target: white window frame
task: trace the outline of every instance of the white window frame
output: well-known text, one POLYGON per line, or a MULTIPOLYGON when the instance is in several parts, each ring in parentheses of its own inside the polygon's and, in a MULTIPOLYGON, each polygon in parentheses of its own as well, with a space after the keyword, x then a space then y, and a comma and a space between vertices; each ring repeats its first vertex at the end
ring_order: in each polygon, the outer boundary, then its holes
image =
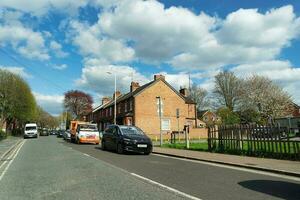
POLYGON ((162 118, 161 123, 162 123, 161 126, 162 130, 165 131, 170 131, 171 129, 171 120, 168 118, 162 118), (166 122, 168 123, 167 128, 165 126, 167 125, 163 123, 166 122))

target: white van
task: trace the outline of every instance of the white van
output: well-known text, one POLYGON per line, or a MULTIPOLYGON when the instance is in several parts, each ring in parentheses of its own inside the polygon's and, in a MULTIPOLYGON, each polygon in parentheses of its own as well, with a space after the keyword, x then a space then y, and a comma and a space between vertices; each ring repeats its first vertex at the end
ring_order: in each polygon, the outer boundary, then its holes
POLYGON ((33 138, 31 137, 37 138, 38 136, 38 128, 36 123, 29 123, 25 125, 24 136, 24 138, 33 138))

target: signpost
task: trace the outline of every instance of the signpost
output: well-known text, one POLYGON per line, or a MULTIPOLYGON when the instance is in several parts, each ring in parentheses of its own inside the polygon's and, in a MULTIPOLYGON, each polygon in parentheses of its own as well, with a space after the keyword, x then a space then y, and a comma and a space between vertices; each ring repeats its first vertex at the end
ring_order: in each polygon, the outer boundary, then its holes
MULTIPOLYGON (((179 125, 179 121, 180 111, 178 107, 176 110, 177 126, 178 125, 177 129, 178 127, 178 136, 180 142, 180 134, 179 125)), ((176 137, 175 136, 175 138, 176 138, 176 137)), ((176 141, 175 140, 175 142, 176 142, 176 141)))

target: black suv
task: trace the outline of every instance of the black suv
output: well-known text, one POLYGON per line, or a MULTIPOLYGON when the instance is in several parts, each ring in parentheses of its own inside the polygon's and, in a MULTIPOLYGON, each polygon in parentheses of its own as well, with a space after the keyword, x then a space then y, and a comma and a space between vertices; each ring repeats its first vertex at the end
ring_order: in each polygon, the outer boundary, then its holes
POLYGON ((124 153, 124 151, 140 153, 145 153, 143 154, 149 155, 152 151, 152 142, 150 138, 146 136, 144 132, 140 129, 139 128, 134 126, 116 125, 109 125, 103 134, 102 140, 101 142, 103 151, 107 149, 111 150, 115 150, 120 154, 124 153))

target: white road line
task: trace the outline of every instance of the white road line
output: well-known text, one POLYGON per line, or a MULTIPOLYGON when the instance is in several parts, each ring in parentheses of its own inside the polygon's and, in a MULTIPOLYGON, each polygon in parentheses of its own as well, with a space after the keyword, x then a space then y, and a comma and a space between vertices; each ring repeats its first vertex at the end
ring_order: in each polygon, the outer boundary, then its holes
POLYGON ((83 155, 90 157, 91 157, 89 154, 83 153, 83 155))
MULTIPOLYGON (((22 141, 20 144, 19 142, 16 146, 15 144, 12 148, 11 147, 9 151, 13 149, 14 148, 15 148, 8 158, 5 160, 3 162, 0 166, 0 169, 8 162, 11 160, 12 155, 16 152, 18 148, 17 147, 21 145, 22 141)), ((2 156, 1 159, 2 160, 5 156, 2 156)))
POLYGON ((173 188, 162 184, 152 180, 139 175, 134 173, 129 173, 132 175, 138 178, 148 182, 154 185, 156 185, 160 187, 175 193, 188 198, 194 200, 201 200, 201 199, 191 195, 185 193, 173 188))
POLYGON ((23 145, 24 145, 25 141, 25 140, 18 146, 19 147, 15 149, 18 149, 14 151, 12 155, 9 159, 11 159, 4 170, 0 176, 0 181, 1 181, 3 177, 6 173, 12 163, 18 154, 23 145))
POLYGON ((267 172, 253 169, 249 169, 245 168, 232 166, 214 163, 207 162, 203 161, 192 160, 184 158, 180 158, 169 156, 157 154, 153 153, 152 155, 168 158, 185 161, 201 164, 209 165, 217 167, 225 168, 242 171, 252 173, 264 175, 269 176, 286 179, 300 182, 300 178, 299 177, 295 177, 287 175, 273 173, 271 172, 267 172))

